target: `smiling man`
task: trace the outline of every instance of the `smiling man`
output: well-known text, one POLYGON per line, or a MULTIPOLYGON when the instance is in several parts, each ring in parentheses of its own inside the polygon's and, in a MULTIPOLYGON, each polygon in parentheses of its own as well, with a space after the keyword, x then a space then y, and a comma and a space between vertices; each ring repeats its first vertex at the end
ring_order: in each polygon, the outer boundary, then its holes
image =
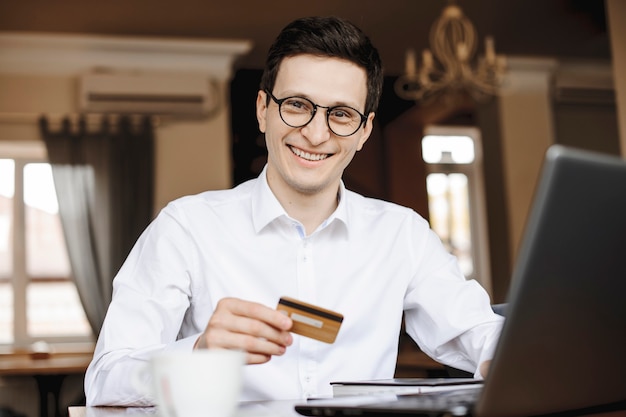
POLYGON ((363 116, 358 109, 364 110, 367 92, 367 76, 364 69, 346 60, 304 54, 286 58, 282 61, 273 90, 259 91, 257 99, 257 114, 260 130, 265 133, 268 152, 267 179, 270 189, 289 214, 303 223, 307 234, 311 234, 337 207, 337 197, 342 174, 356 153, 361 149, 371 133, 374 113, 363 116))
POLYGON ((271 47, 256 103, 259 128, 265 135, 269 161, 259 177, 229 190, 211 191, 170 202, 141 236, 115 279, 113 298, 84 384, 88 405, 151 405, 152 399, 135 390, 127 375, 153 355, 163 351, 219 348, 244 350, 247 354, 242 400, 287 399, 332 395, 330 381, 390 378, 394 374, 401 321, 404 312, 407 332, 428 355, 441 362, 479 375, 488 367, 503 321, 491 311, 488 294, 474 281, 465 280, 454 257, 448 254, 425 220, 411 209, 361 196, 346 189, 341 179, 345 169, 370 136, 382 85, 382 63, 370 40, 353 24, 334 17, 301 18, 286 26, 271 47), (343 321, 333 344, 289 332, 295 322, 275 307, 283 296, 343 314, 343 321))

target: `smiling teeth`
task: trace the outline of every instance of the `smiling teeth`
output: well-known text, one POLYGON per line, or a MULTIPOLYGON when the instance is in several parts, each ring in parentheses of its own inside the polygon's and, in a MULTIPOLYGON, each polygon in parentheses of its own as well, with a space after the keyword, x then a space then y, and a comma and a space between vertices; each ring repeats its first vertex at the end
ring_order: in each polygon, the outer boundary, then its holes
POLYGON ((312 161, 317 161, 322 160, 327 158, 329 156, 326 154, 313 154, 306 152, 303 151, 294 147, 291 147, 292 152, 296 155, 304 159, 306 159, 312 161))

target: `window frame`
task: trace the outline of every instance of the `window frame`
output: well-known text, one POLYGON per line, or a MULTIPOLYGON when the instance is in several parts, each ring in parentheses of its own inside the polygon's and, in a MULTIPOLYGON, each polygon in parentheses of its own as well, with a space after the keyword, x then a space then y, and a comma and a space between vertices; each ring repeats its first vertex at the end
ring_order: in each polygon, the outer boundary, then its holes
POLYGON ((66 277, 51 276, 47 278, 28 276, 27 269, 26 203, 24 201, 24 167, 31 163, 49 163, 44 144, 39 141, 31 141, 9 142, 0 141, 0 159, 12 159, 14 163, 14 191, 12 208, 13 212, 11 225, 12 231, 12 239, 9 243, 12 248, 12 254, 13 268, 8 280, 13 289, 13 342, 0 342, 0 347, 24 348, 38 341, 44 341, 52 345, 61 344, 93 344, 93 335, 28 335, 28 284, 42 282, 70 282, 74 284, 71 274, 66 277))
POLYGON ((474 161, 470 163, 429 163, 425 161, 426 175, 437 173, 447 174, 458 173, 466 175, 468 183, 468 196, 473 268, 473 273, 467 278, 476 280, 492 295, 492 285, 489 254, 489 245, 486 206, 485 182, 484 177, 482 143, 480 129, 470 126, 453 126, 431 125, 425 127, 422 138, 429 135, 448 136, 466 136, 472 139, 474 146, 474 161))

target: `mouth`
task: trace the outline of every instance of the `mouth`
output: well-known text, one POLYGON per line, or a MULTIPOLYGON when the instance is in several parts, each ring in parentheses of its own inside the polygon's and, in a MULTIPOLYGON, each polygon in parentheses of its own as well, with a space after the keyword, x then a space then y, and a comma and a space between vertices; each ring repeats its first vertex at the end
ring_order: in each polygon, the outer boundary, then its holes
POLYGON ((293 146, 291 146, 289 147, 292 152, 292 153, 301 158, 310 161, 320 161, 325 159, 329 157, 331 155, 329 154, 312 153, 306 152, 293 146))

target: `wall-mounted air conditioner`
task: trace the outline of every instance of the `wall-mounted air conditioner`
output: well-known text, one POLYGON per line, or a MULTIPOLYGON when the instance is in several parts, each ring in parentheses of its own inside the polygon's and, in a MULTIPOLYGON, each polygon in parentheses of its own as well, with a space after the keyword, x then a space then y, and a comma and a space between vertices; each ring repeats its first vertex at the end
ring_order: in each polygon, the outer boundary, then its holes
POLYGON ((164 75, 142 74, 137 75, 108 73, 83 74, 79 81, 79 108, 81 112, 92 113, 149 114, 169 114, 198 116, 211 114, 219 105, 218 91, 214 85, 207 76, 193 75, 164 75))

